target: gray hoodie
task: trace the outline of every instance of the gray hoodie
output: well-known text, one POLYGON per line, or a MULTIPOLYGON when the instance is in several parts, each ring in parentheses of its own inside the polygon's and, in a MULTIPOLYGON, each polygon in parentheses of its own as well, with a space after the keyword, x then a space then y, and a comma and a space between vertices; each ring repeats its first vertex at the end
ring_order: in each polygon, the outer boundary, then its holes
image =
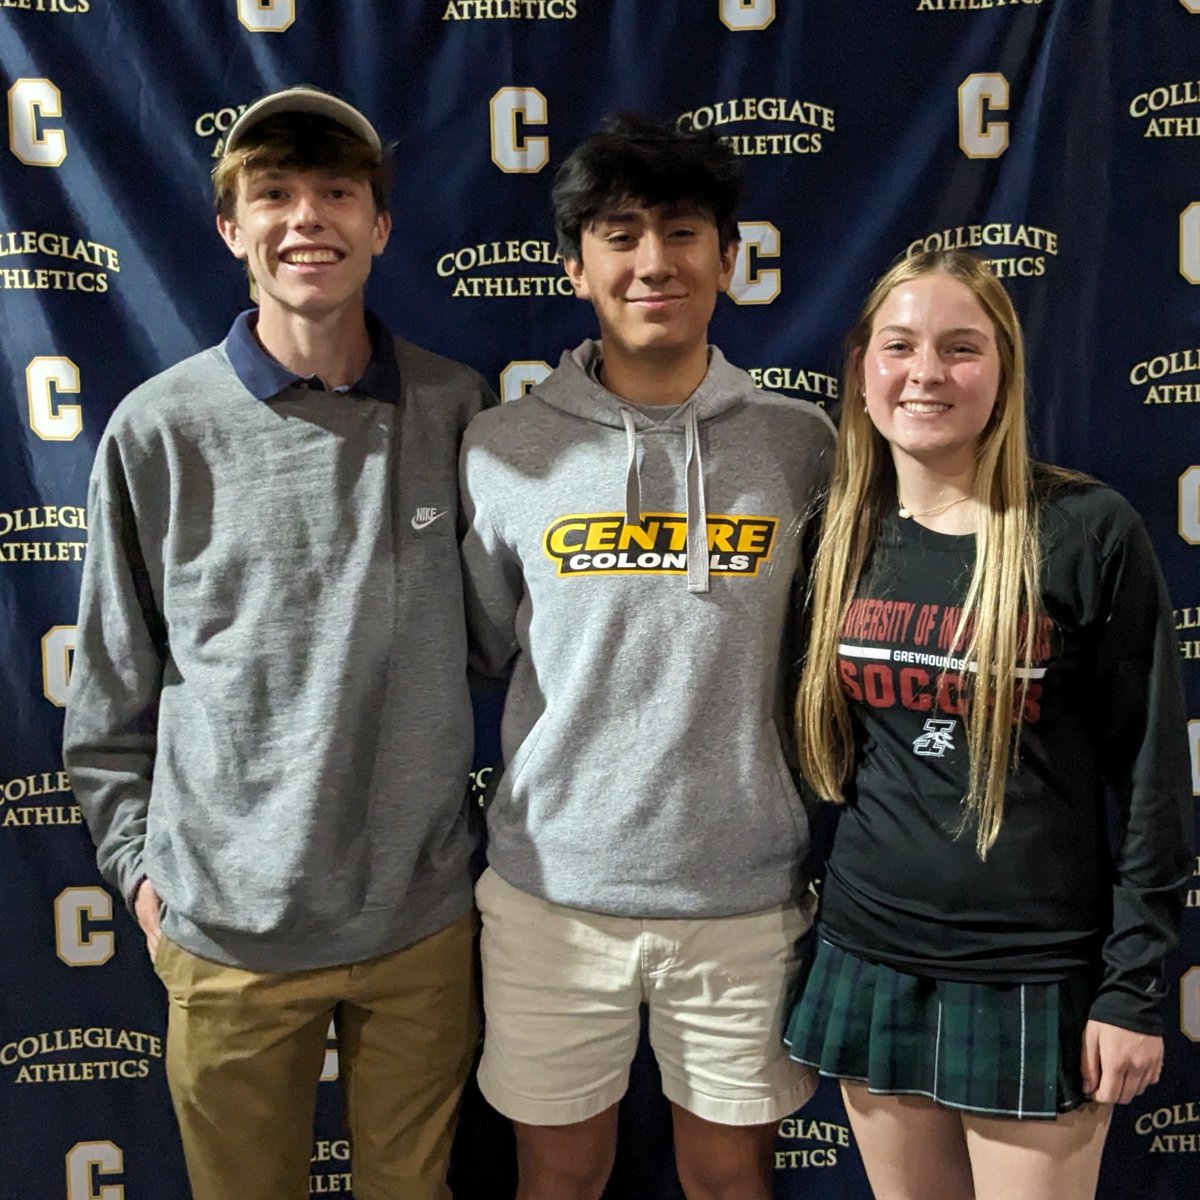
POLYGON ((706 917, 750 912, 783 903, 798 892, 798 863, 807 845, 807 820, 789 769, 786 670, 805 571, 806 530, 832 464, 833 425, 815 405, 761 391, 713 347, 707 376, 686 403, 660 412, 632 406, 605 390, 594 378, 599 344, 585 341, 531 394, 479 415, 467 429, 460 464, 462 503, 469 526, 463 547, 469 627, 480 668, 512 675, 501 728, 505 769, 488 816, 490 865, 509 883, 550 901, 594 912, 647 917, 706 917))

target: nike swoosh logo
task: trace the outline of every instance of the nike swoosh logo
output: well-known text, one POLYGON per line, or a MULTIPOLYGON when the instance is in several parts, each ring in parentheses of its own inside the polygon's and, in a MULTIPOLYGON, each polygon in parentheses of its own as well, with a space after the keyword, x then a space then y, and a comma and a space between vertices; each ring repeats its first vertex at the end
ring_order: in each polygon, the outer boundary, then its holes
POLYGON ((443 510, 428 518, 420 518, 414 515, 411 521, 412 528, 416 531, 421 531, 446 514, 447 510, 443 510))

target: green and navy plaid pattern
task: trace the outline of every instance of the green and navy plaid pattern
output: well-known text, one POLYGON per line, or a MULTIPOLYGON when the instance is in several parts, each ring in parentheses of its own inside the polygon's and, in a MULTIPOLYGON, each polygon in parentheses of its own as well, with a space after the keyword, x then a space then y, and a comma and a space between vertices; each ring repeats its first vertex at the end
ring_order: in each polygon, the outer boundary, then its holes
POLYGON ((1092 989, 1082 975, 1061 983, 996 985, 938 980, 909 974, 864 961, 822 940, 784 1037, 794 1059, 816 1067, 822 1074, 865 1082, 873 1093, 924 1095, 950 1107, 985 1115, 1050 1119, 1083 1103, 1079 1058, 1081 1039, 1092 989))

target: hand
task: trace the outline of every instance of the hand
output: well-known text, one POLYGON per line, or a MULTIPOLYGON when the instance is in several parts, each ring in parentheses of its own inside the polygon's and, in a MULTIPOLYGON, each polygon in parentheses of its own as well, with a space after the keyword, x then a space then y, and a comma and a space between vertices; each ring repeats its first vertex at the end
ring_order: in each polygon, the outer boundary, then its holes
POLYGON ((160 912, 162 902, 151 881, 147 878, 140 883, 134 902, 134 912, 140 926, 145 934, 148 952, 152 961, 155 957, 161 937, 160 912))
POLYGON ((1095 1020, 1088 1020, 1083 1036, 1081 1062, 1084 1092, 1096 1102, 1126 1104, 1159 1080, 1163 1059, 1163 1041, 1161 1037, 1138 1033, 1095 1020))

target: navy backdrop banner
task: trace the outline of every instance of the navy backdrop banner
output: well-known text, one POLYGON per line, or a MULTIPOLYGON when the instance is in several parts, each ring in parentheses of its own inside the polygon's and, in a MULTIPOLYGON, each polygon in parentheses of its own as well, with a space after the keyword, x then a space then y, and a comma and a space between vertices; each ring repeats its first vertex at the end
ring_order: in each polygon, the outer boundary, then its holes
MULTIPOLYGON (((265 91, 304 80, 338 92, 360 106, 396 146, 395 233, 370 282, 370 302, 399 333, 480 369, 504 398, 519 394, 594 327, 590 308, 571 298, 555 256, 546 205, 554 167, 605 113, 626 106, 720 134, 741 155, 748 184, 735 282, 714 323, 714 340, 768 388, 833 406, 840 342, 872 280, 906 248, 978 247, 1011 288, 1028 330, 1035 451, 1116 485, 1145 517, 1173 593, 1188 704, 1193 788, 1200 789, 1200 0, 0 0, 0 69, 8 114, 0 158, 0 879, 4 924, 0 994, 0 1197, 10 1200, 174 1200, 189 1194, 163 1076, 164 1001, 136 927, 96 874, 90 841, 61 766, 61 732, 86 531, 86 481, 97 442, 115 405, 135 384, 221 337, 248 299, 245 275, 214 232, 207 174, 238 111, 265 91)), ((1193 880, 1181 949, 1170 961, 1164 1081, 1115 1116, 1100 1189, 1106 1199, 1175 1200, 1200 1194, 1200 878, 1193 880)), ((780 1196, 865 1199, 870 1195, 836 1090, 827 1085, 803 1111, 780 1124, 776 1165, 780 1196)), ((654 1069, 643 1053, 622 1116, 622 1147, 609 1195, 643 1200, 679 1196, 654 1069)), ((457 1196, 511 1196, 513 1151, 507 1126, 471 1091, 455 1155, 457 1196)), ((311 1194, 350 1194, 348 1148, 339 1129, 336 1049, 330 1044, 311 1168, 311 1194)))

